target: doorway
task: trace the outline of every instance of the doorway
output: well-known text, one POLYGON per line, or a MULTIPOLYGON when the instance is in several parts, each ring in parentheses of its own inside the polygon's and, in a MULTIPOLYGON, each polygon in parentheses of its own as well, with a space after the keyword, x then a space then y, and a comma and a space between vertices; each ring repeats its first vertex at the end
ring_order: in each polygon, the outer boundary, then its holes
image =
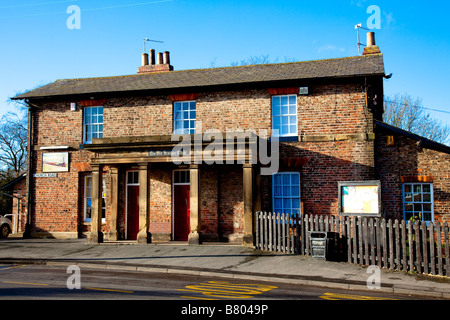
POLYGON ((139 171, 127 171, 127 203, 126 226, 126 240, 137 240, 137 235, 139 231, 139 171))
POLYGON ((190 231, 190 174, 189 170, 173 170, 173 177, 172 199, 173 207, 173 240, 180 241, 187 241, 190 231))

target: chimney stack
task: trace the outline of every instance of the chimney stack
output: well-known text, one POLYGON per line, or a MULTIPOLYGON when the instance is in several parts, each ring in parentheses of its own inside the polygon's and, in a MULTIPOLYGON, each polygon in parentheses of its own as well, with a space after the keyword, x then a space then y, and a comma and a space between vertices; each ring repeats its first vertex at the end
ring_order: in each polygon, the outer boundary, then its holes
POLYGON ((363 55, 380 54, 381 52, 378 46, 376 46, 375 41, 375 33, 373 32, 368 32, 367 35, 367 45, 364 50, 363 55))
POLYGON ((163 53, 159 52, 156 56, 155 54, 155 50, 151 48, 150 52, 150 56, 145 53, 142 56, 142 66, 138 68, 138 74, 145 73, 149 73, 164 72, 173 71, 173 66, 170 65, 170 54, 167 50, 163 53), (155 62, 156 59, 156 64, 155 62))

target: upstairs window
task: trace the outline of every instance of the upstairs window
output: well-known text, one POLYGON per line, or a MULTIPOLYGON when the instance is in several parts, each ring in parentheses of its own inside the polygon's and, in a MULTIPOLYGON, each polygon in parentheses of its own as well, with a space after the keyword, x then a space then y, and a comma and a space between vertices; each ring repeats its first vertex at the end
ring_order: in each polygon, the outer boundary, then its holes
POLYGON ((84 129, 83 136, 84 134, 83 142, 87 144, 92 143, 92 139, 97 138, 103 138, 103 107, 99 106, 97 107, 85 107, 84 112, 85 110, 84 117, 84 129))
POLYGON ((174 134, 194 134, 196 125, 196 101, 184 101, 182 102, 174 102, 174 134))
POLYGON ((297 128, 297 95, 281 95, 279 96, 272 96, 272 136, 285 137, 292 137, 298 135, 297 128), (274 132, 278 129, 278 133, 274 132))

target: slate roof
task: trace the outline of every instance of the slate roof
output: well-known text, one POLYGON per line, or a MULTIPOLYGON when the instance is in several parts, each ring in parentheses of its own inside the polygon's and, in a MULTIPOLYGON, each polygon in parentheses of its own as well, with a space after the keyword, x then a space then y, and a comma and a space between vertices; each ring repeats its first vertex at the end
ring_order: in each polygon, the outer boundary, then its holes
POLYGON ((246 85, 260 83, 266 83, 295 80, 318 79, 363 76, 385 76, 383 54, 370 55, 344 58, 288 63, 242 66, 205 69, 186 70, 156 73, 137 74, 124 76, 59 80, 17 96, 12 99, 36 99, 63 96, 84 95, 104 93, 118 93, 189 88, 196 88, 233 85, 246 85))

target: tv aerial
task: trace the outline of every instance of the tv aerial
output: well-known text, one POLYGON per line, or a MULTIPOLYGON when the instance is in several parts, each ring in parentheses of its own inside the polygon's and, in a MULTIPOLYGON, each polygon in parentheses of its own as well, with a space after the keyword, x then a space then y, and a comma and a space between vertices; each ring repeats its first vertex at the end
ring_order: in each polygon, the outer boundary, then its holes
POLYGON ((144 46, 143 44, 144 50, 144 54, 146 51, 146 43, 149 42, 164 43, 163 41, 156 40, 152 40, 148 38, 144 38, 144 46))
POLYGON ((370 31, 370 29, 364 28, 361 23, 360 23, 356 25, 355 28, 357 31, 357 40, 358 50, 358 54, 361 55, 361 52, 360 47, 362 46, 366 46, 366 45, 360 42, 360 38, 359 29, 362 29, 370 31))

